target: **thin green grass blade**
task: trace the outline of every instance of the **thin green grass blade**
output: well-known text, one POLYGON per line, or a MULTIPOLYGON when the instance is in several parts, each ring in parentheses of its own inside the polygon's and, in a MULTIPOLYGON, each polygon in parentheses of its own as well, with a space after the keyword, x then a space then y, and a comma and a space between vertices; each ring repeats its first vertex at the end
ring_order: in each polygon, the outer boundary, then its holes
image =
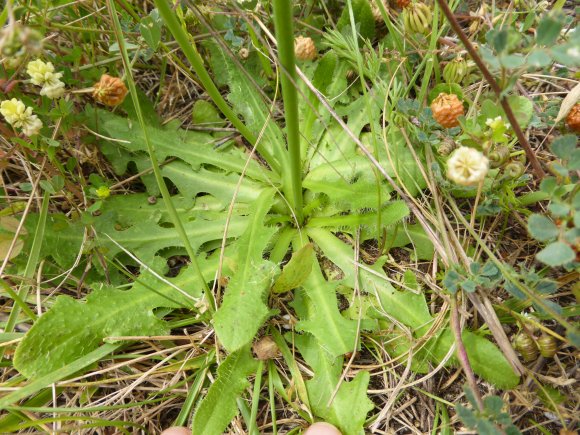
POLYGON ((31 382, 19 389, 1 398, 0 399, 0 410, 36 393, 41 390, 78 372, 94 363, 99 361, 122 346, 119 344, 107 344, 101 346, 88 354, 65 366, 39 378, 31 382))
MULTIPOLYGON (((251 131, 243 124, 224 99, 205 68, 203 60, 190 39, 179 23, 173 11, 171 10, 170 3, 165 0, 155 0, 155 4, 159 11, 160 15, 177 42, 196 73, 209 96, 225 116, 244 137, 253 145, 256 143, 257 139, 251 131)), ((280 165, 262 146, 258 146, 258 151, 268 163, 273 168, 275 172, 280 173, 280 165)))
MULTIPOLYGON (((39 218, 34 235, 32 247, 29 254, 28 259, 23 275, 24 284, 20 288, 17 295, 20 300, 24 301, 28 294, 30 287, 26 282, 32 278, 40 260, 40 253, 44 238, 50 196, 49 192, 44 192, 39 218)), ((20 313, 20 304, 15 304, 12 309, 3 332, 12 332, 15 326, 18 322, 18 317, 20 313)), ((5 348, 0 348, 0 360, 4 356, 5 348)))
MULTIPOLYGON (((108 0, 107 3, 114 27, 116 37, 120 50, 134 107, 141 127, 151 161, 153 171, 167 210, 176 229, 183 243, 192 264, 202 283, 205 288, 205 293, 211 311, 215 310, 216 306, 213 296, 204 278, 196 258, 196 254, 192 247, 180 218, 171 199, 170 194, 161 174, 154 147, 150 139, 141 108, 135 83, 132 76, 131 67, 131 63, 128 57, 123 34, 114 3, 113 1, 108 0)), ((170 7, 165 3, 166 8, 170 7)))

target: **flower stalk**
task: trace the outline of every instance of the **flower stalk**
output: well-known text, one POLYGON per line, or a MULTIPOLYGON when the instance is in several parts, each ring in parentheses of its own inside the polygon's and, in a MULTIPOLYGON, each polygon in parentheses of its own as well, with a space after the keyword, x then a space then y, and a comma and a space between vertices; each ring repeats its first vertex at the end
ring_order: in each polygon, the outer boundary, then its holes
POLYGON ((274 0, 273 4, 274 14, 275 32, 281 69, 281 82, 285 116, 287 141, 290 164, 289 182, 285 170, 283 174, 284 180, 284 188, 286 196, 293 208, 299 224, 303 223, 302 177, 300 153, 300 139, 298 105, 298 96, 296 88, 297 78, 295 62, 293 25, 292 18, 292 2, 288 0, 274 0))

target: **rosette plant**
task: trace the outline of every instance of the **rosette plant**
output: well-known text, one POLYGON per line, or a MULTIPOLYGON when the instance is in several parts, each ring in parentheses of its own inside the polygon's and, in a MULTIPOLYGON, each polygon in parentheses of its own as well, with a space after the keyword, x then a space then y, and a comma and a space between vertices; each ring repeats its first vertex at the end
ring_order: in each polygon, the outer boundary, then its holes
MULTIPOLYGON (((120 174, 130 166, 138 169, 147 193, 106 197, 98 214, 77 221, 53 214, 44 227, 43 255, 62 267, 74 267, 77 252, 91 253, 93 290, 84 302, 60 295, 50 310, 37 320, 18 346, 13 363, 22 375, 32 379, 31 388, 2 398, 3 405, 79 371, 127 344, 117 337, 165 335, 173 328, 200 323, 213 325, 216 344, 197 365, 216 370, 216 381, 210 386, 193 417, 193 433, 223 433, 237 412, 252 414, 238 398, 246 394, 251 376, 258 391, 266 363, 268 378, 292 408, 308 419, 321 418, 338 426, 344 434, 360 434, 373 405, 367 394, 370 375, 365 369, 345 381, 342 368, 348 354, 377 351, 377 341, 397 361, 422 374, 433 365, 456 365, 448 304, 432 313, 426 301, 426 289, 412 272, 394 279, 386 272, 397 263, 388 251, 403 246, 417 259, 430 259, 439 248, 432 226, 416 206, 416 197, 426 186, 423 153, 410 147, 398 123, 384 123, 384 117, 393 117, 402 83, 377 80, 359 88, 351 102, 340 98, 348 89, 346 76, 350 66, 331 49, 300 71, 295 66, 291 1, 274 0, 276 67, 280 85, 272 102, 261 91, 268 80, 261 75, 262 59, 253 51, 246 70, 218 39, 202 46, 209 56, 210 76, 194 42, 167 1, 155 1, 159 14, 218 110, 205 104, 204 118, 220 126, 227 120, 236 130, 237 140, 222 137, 223 133, 185 131, 152 116, 135 85, 114 2, 108 2, 133 104, 126 116, 100 108, 88 110, 88 118, 102 139, 101 150, 120 174), (251 344, 263 335, 271 335, 282 354, 278 363, 257 361, 251 355, 251 344), (167 257, 185 255, 190 263, 174 277, 167 277, 167 257), (140 266, 140 274, 128 289, 119 270, 128 265, 140 266), (313 374, 305 380, 292 355, 297 351, 313 374), (277 364, 283 365, 297 395, 287 394, 277 364), (174 310, 187 310, 189 318, 176 323, 165 319, 174 310)), ((513 387, 520 379, 498 348, 482 335, 465 329, 461 336, 474 373, 501 388, 513 387)), ((344 15, 352 30, 366 10, 356 12, 348 4, 344 15)), ((28 225, 44 225, 46 214, 28 225)))

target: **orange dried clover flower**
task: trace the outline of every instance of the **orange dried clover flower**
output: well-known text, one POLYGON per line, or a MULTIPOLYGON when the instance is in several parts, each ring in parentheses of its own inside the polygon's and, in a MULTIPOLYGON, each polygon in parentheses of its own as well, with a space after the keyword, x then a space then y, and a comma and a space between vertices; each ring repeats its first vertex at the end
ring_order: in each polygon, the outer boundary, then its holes
POLYGON ((313 40, 309 37, 299 36, 295 38, 294 45, 295 55, 297 59, 302 61, 307 60, 312 60, 316 58, 317 53, 315 45, 313 40))
POLYGON ((404 8, 408 6, 411 2, 411 0, 395 0, 395 2, 396 6, 400 8, 404 8))
POLYGON ((570 129, 578 133, 580 133, 580 103, 576 103, 572 108, 568 114, 566 119, 566 123, 570 129))
POLYGON ((123 102, 128 92, 126 86, 120 78, 104 74, 101 78, 99 82, 94 85, 93 96, 96 101, 107 106, 117 106, 123 102))
POLYGON ((462 103, 455 94, 440 93, 433 101, 431 104, 431 109, 433 114, 433 118, 442 126, 446 128, 455 127, 459 125, 459 117, 464 115, 464 108, 462 103))

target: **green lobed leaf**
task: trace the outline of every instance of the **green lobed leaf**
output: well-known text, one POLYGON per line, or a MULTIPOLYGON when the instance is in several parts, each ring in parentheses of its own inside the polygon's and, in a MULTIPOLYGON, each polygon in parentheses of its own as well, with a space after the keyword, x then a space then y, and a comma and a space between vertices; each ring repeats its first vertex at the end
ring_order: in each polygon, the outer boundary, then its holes
MULTIPOLYGON (((350 227, 355 227, 363 225, 367 226, 379 224, 378 212, 356 213, 352 212, 347 215, 339 215, 327 217, 314 217, 309 220, 308 227, 312 228, 321 227, 339 228, 350 227)), ((384 206, 380 212, 380 222, 382 226, 389 226, 398 222, 409 214, 409 210, 406 204, 402 201, 393 201, 384 206)))
MULTIPOLYGON (((20 373, 29 378, 39 378, 70 364, 102 346, 105 338, 110 336, 153 335, 165 335, 168 331, 165 323, 153 314, 153 309, 159 307, 179 308, 191 306, 193 302, 170 285, 160 281, 147 271, 143 271, 138 279, 129 290, 121 290, 105 286, 96 289, 88 295, 85 302, 75 300, 68 296, 58 296, 53 306, 37 320, 17 347, 14 358, 14 366, 20 373)), ((172 284, 184 290, 193 298, 200 297, 203 286, 191 268, 184 268, 177 277, 168 279, 172 284)), ((212 279, 217 260, 198 259, 204 275, 208 281, 212 279)), ((158 258, 154 268, 159 270, 164 261, 158 258)))
POLYGON ((342 316, 339 310, 336 292, 337 283, 325 280, 315 255, 311 252, 310 259, 313 268, 303 285, 304 293, 306 297, 306 305, 307 317, 302 316, 296 327, 299 330, 311 333, 333 358, 355 350, 357 331, 356 321, 348 319, 342 316))
MULTIPOLYGON (((320 126, 324 133, 317 147, 309 147, 307 161, 311 172, 320 166, 326 164, 332 165, 344 163, 344 177, 348 180, 361 174, 372 176, 372 165, 358 154, 356 145, 344 131, 342 127, 334 119, 320 126), (352 173, 358 170, 358 174, 352 173), (358 160, 354 162, 353 158, 358 160), (365 170, 367 167, 370 171, 365 170)), ((363 128, 371 122, 375 122, 376 131, 379 127, 378 120, 380 116, 381 106, 372 98, 371 103, 371 120, 369 120, 368 109, 369 99, 362 96, 345 106, 337 106, 336 110, 338 115, 346 119, 349 130, 356 136, 360 136, 363 128)), ((342 173, 339 168, 338 173, 342 173)))
MULTIPOLYGON (((211 135, 204 133, 179 129, 175 124, 169 124, 163 128, 150 124, 146 130, 160 162, 174 156, 190 165, 193 171, 197 171, 201 166, 210 166, 219 168, 225 171, 241 173, 246 163, 247 157, 243 151, 235 147, 227 147, 215 148, 215 140, 211 135)), ((100 148, 110 161, 115 162, 121 155, 120 149, 124 149, 137 156, 146 154, 147 147, 143 132, 137 123, 132 120, 101 109, 94 109, 88 108, 88 125, 106 137, 115 138, 115 142, 111 142, 100 148)), ((256 180, 265 181, 270 178, 276 180, 275 175, 262 167, 253 159, 246 170, 246 175, 256 180)), ((123 173, 127 167, 117 166, 116 171, 123 173)), ((126 159, 125 163, 133 158, 126 159)), ((150 168, 139 168, 142 170, 150 168)))
POLYGON ((229 355, 220 365, 217 371, 217 377, 215 381, 210 387, 207 394, 194 413, 193 419, 192 432, 197 435, 220 435, 227 432, 226 428, 238 412, 236 403, 237 399, 249 385, 247 379, 256 369, 256 362, 252 359, 249 347, 245 347, 229 355))
MULTIPOLYGON (((366 292, 379 298, 383 310, 404 324, 413 328, 419 329, 432 321, 424 296, 407 291, 397 291, 386 278, 380 278, 384 273, 380 265, 376 264, 372 266, 367 265, 359 270, 359 277, 362 289, 366 292), (370 269, 373 273, 366 269, 370 269)), ((343 271, 345 284, 354 288, 355 279, 354 254, 353 249, 329 232, 321 229, 310 228, 307 233, 314 240, 325 256, 343 271)))
MULTIPOLYGON (((362 289, 380 301, 380 310, 411 328, 417 338, 421 337, 427 330, 433 320, 422 293, 416 294, 408 290, 397 291, 390 283, 380 276, 385 273, 380 266, 376 264, 359 269, 359 280, 362 289), (364 269, 372 269, 373 273, 364 269)), ((467 350, 475 372, 490 382, 504 388, 511 388, 519 383, 519 378, 513 371, 502 353, 490 342, 484 338, 465 330, 464 337, 467 350)), ((327 257, 343 271, 345 284, 353 287, 355 278, 353 264, 354 254, 352 249, 330 233, 317 229, 309 229, 308 233, 327 257)), ((446 329, 438 338, 431 340, 426 349, 427 354, 422 358, 427 358, 438 363, 443 359, 453 343, 453 337, 450 330, 446 329)), ((409 346, 398 340, 399 354, 407 350, 409 346)), ((417 361, 413 368, 420 366, 420 361, 417 361)), ((416 359, 421 359, 421 355, 415 355, 416 359)))
POLYGON ((222 171, 209 170, 202 168, 196 171, 192 170, 191 166, 180 161, 176 161, 161 168, 161 174, 171 180, 182 194, 189 198, 193 198, 202 193, 208 193, 217 198, 225 205, 229 204, 232 198, 236 195, 236 203, 251 203, 256 200, 263 189, 263 184, 246 177, 244 177, 238 188, 238 184, 240 176, 236 173, 226 173, 222 171))
POLYGON ((273 203, 275 193, 271 190, 265 190, 256 201, 250 223, 245 231, 236 243, 237 253, 237 269, 230 280, 224 295, 223 302, 214 315, 214 324, 216 332, 220 341, 229 352, 234 352, 252 341, 258 330, 268 316, 269 309, 266 303, 267 291, 271 286, 278 269, 276 265, 269 261, 263 259, 263 251, 277 229, 264 226, 265 217, 273 203))
MULTIPOLYGON (((149 204, 147 194, 123 195, 109 197, 104 203, 99 216, 90 217, 90 222, 96 233, 96 238, 83 246, 85 251, 98 248, 102 254, 111 260, 123 250, 110 240, 107 235, 142 261, 146 263, 150 262, 158 252, 171 247, 182 248, 182 242, 177 233, 170 223, 163 202, 159 201, 155 204, 149 204)), ((172 198, 194 249, 209 241, 222 240, 226 217, 221 211, 225 208, 221 202, 209 196, 200 196, 195 201, 178 197, 172 198)), ((53 214, 48 217, 42 252, 43 257, 52 257, 61 267, 72 267, 83 243, 86 224, 80 220, 71 220, 60 214, 53 214)), ((232 237, 238 237, 245 229, 249 221, 246 216, 240 216, 237 208, 230 222, 228 234, 232 237)), ((26 222, 27 228, 32 228, 36 221, 36 216, 32 215, 26 222)))
POLYGON ((411 245, 412 253, 420 260, 432 260, 434 253, 434 248, 433 244, 423 228, 420 224, 414 224, 410 225, 404 222, 399 224, 391 231, 387 235, 386 247, 390 248, 401 247, 411 245))
POLYGON ((318 417, 337 426, 344 435, 362 435, 367 413, 373 409, 373 404, 368 398, 366 393, 370 377, 369 372, 361 371, 349 382, 343 381, 329 406, 327 406, 339 381, 343 366, 343 357, 333 357, 327 352, 326 347, 310 335, 306 335, 292 337, 301 354, 314 373, 314 377, 306 382, 306 386, 312 412, 318 417))
POLYGON ((276 280, 272 289, 273 292, 278 293, 286 292, 298 287, 307 279, 312 269, 312 264, 313 244, 307 244, 293 254, 290 260, 284 267, 281 274, 276 280))
MULTIPOLYGON (((277 147, 284 143, 282 131, 269 115, 269 107, 264 101, 257 87, 222 49, 217 43, 212 41, 207 43, 210 55, 210 64, 215 76, 219 78, 222 83, 227 84, 230 92, 227 97, 234 111, 242 116, 247 126, 257 137, 266 126, 261 144, 274 155, 279 155, 277 147)), ((252 79, 260 85, 264 84, 263 80, 257 75, 252 75, 252 79)))
POLYGON ((350 164, 343 164, 339 161, 331 164, 321 165, 307 174, 303 183, 304 187, 313 192, 326 194, 331 204, 344 210, 357 210, 363 208, 371 207, 376 209, 381 202, 388 201, 390 197, 389 193, 391 189, 383 182, 378 183, 373 174, 367 160, 363 158, 350 159, 350 164), (380 186, 382 195, 378 195, 378 186, 380 186))

